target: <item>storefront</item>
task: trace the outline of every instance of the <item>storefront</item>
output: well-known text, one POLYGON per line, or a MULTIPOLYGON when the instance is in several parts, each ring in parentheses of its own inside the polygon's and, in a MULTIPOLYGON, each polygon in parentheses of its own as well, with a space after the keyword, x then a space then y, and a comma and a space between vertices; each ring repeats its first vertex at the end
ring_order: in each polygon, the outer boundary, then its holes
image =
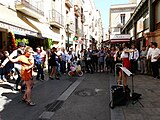
POLYGON ((127 34, 117 34, 113 35, 110 35, 110 40, 111 46, 120 46, 124 43, 130 43, 131 39, 130 41, 131 37, 131 35, 127 34))
POLYGON ((8 46, 12 45, 12 40, 14 39, 10 37, 16 37, 13 35, 25 36, 30 35, 28 36, 33 36, 37 37, 37 35, 38 31, 31 27, 18 17, 16 12, 12 10, 7 8, 4 6, 0 5, 0 11, 2 11, 4 12, 1 12, 0 17, 0 49, 2 50, 6 50, 8 46))

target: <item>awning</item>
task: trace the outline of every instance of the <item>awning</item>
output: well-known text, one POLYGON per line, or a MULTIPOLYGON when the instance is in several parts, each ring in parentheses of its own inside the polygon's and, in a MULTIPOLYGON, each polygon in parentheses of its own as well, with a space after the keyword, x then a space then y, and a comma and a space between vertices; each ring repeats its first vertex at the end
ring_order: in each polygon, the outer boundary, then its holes
MULTIPOLYGON (((54 38, 55 33, 51 30, 49 25, 47 24, 42 23, 39 21, 33 20, 29 18, 25 18, 38 30, 42 37, 47 38, 48 38, 54 39, 55 37, 54 38)), ((59 41, 59 38, 58 39, 59 41)))
POLYGON ((110 35, 110 39, 111 43, 119 43, 126 42, 130 42, 130 40, 131 36, 128 34, 113 34, 115 35, 110 35))
POLYGON ((118 39, 120 40, 116 39, 111 39, 111 43, 119 43, 126 42, 130 42, 130 39, 118 39))
POLYGON ((36 35, 36 34, 38 31, 33 28, 26 23, 18 17, 16 12, 12 10, 7 8, 7 7, 0 5, 0 12, 1 10, 0 19, 0 28, 8 29, 10 31, 14 32, 15 34, 24 35, 28 34, 29 35, 36 35))

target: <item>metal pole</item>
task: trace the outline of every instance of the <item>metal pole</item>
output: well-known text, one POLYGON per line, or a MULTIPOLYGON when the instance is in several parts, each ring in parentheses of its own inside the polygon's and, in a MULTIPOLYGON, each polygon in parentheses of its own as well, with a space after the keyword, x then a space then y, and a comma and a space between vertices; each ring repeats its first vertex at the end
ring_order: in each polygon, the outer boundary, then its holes
POLYGON ((67 51, 69 51, 69 24, 67 24, 67 32, 68 36, 67 45, 67 51))

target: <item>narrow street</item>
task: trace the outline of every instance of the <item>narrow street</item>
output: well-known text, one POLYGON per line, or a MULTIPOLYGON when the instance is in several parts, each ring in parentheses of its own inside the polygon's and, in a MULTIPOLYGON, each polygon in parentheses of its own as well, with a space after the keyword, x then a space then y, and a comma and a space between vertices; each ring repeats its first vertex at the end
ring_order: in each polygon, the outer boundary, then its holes
POLYGON ((3 110, 0 113, 1 119, 4 120, 34 120, 38 119, 39 115, 45 110, 45 106, 53 101, 58 98, 58 96, 66 90, 68 86, 69 86, 78 78, 69 78, 68 76, 64 76, 60 78, 62 79, 60 80, 48 80, 48 78, 47 76, 44 82, 39 81, 35 81, 35 85, 33 89, 32 98, 33 100, 36 104, 36 106, 32 107, 27 105, 21 101, 22 97, 22 94, 20 93, 13 93, 10 89, 11 87, 9 88, 10 85, 6 83, 1 84, 2 90, 5 91, 1 94, 2 96, 0 97, 6 99, 2 101, 2 99, 1 98, 1 103, 3 102, 1 109, 3 106, 3 110), (4 105, 4 101, 9 103, 5 103, 4 105))
POLYGON ((86 74, 84 79, 83 81, 76 89, 71 95, 64 103, 60 109, 56 111, 52 119, 53 120, 110 120, 110 110, 108 106, 109 102, 109 79, 109 75, 108 75, 105 73, 96 73, 94 74, 86 74))
POLYGON ((11 91, 12 85, 8 83, 1 84, 2 90, 0 91, 3 91, 1 98, 5 99, 6 103, 1 99, 1 103, 3 102, 0 107, 4 109, 0 112, 0 118, 3 120, 37 120, 41 119, 60 120, 89 120, 93 119, 100 120, 110 120, 110 114, 108 105, 109 101, 109 75, 108 75, 104 73, 95 73, 93 74, 86 74, 82 77, 80 78, 74 77, 70 77, 66 75, 61 77, 61 80, 48 80, 47 76, 44 82, 39 81, 35 83, 35 87, 33 89, 33 100, 35 101, 36 105, 37 106, 32 107, 27 105, 21 101, 22 95, 21 93, 18 93, 11 91), (70 86, 72 90, 72 85, 77 81, 81 78, 81 82, 76 86, 78 87, 74 88, 72 94, 70 93, 67 98, 61 105, 52 112, 55 113, 51 116, 43 116, 43 113, 48 112, 47 109, 59 99, 61 99, 62 93, 65 93, 69 88, 70 86))

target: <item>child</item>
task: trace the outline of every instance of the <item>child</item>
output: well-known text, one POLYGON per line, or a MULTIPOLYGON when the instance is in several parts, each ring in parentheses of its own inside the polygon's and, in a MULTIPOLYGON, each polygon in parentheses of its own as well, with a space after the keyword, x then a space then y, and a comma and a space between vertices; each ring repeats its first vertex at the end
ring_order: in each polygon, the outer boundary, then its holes
POLYGON ((80 61, 76 60, 78 59, 77 56, 75 56, 73 62, 72 61, 72 66, 75 67, 76 72, 82 71, 81 70, 80 61))

